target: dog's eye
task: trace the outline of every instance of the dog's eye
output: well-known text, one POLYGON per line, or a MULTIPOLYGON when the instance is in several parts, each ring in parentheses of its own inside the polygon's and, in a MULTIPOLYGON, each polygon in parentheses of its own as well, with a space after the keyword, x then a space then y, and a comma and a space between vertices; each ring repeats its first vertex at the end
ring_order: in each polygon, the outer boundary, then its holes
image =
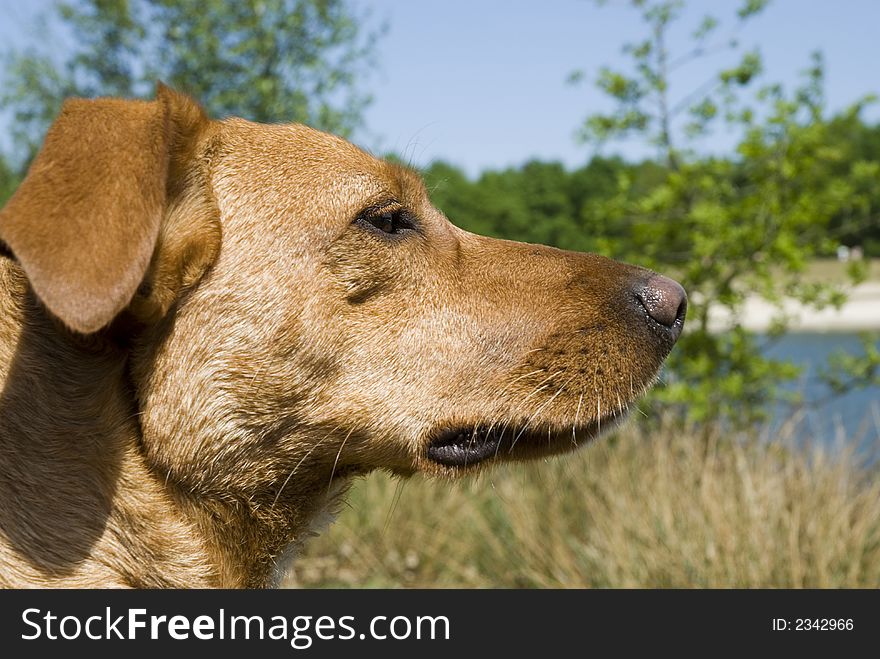
POLYGON ((399 227, 396 221, 396 212, 387 212, 367 218, 368 222, 378 229, 386 233, 397 233, 399 227))
POLYGON ((358 222, 366 225, 385 234, 396 235, 415 229, 415 225, 407 213, 402 209, 396 209, 392 210, 376 212, 366 212, 359 216, 358 222))

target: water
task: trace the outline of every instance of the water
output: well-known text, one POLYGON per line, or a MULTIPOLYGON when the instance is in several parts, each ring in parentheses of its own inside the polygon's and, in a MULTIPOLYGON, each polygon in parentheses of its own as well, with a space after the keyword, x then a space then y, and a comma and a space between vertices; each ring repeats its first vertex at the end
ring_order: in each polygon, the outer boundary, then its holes
MULTIPOLYGON (((880 444, 880 387, 876 386, 849 392, 820 405, 805 405, 800 412, 796 434, 830 443, 840 441, 855 442, 861 448, 867 450, 880 444)), ((840 333, 792 333, 783 337, 766 350, 767 357, 792 361, 803 368, 801 378, 788 387, 803 395, 804 401, 820 400, 827 397, 830 392, 819 377, 822 367, 827 366, 829 355, 841 350, 856 355, 865 354, 858 334, 840 333)), ((792 415, 792 407, 780 404, 777 408, 771 428, 779 429, 792 415)))

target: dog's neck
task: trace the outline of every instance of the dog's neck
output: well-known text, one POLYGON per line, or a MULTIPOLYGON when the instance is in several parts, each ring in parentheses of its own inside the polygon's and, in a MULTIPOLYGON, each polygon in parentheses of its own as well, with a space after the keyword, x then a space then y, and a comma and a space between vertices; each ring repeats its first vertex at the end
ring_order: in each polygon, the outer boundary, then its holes
POLYGON ((20 269, 10 259, 0 259, 0 373, 3 382, 0 398, 0 564, 13 567, 0 570, 0 585, 173 587, 238 586, 259 587, 269 585, 292 539, 298 546, 308 533, 308 523, 322 505, 322 498, 292 491, 266 515, 264 502, 204 497, 181 488, 151 465, 143 450, 134 395, 127 377, 127 352, 111 342, 78 338, 63 332, 34 298, 20 269))
POLYGON ((215 568, 218 584, 224 587, 258 588, 281 585, 287 576, 292 562, 310 538, 322 531, 332 522, 341 504, 341 499, 351 483, 351 477, 341 477, 333 480, 331 487, 305 492, 290 487, 290 492, 279 500, 232 498, 223 499, 197 492, 188 492, 182 487, 168 483, 180 508, 196 528, 200 537, 204 539, 209 563, 215 568))
POLYGON ((276 588, 282 586, 291 577, 294 562, 304 547, 306 541, 323 533, 335 520, 341 506, 343 496, 348 490, 353 479, 349 477, 343 477, 332 480, 331 486, 322 494, 315 499, 316 506, 310 518, 308 527, 299 532, 297 537, 288 543, 284 549, 275 559, 269 581, 269 585, 276 588))

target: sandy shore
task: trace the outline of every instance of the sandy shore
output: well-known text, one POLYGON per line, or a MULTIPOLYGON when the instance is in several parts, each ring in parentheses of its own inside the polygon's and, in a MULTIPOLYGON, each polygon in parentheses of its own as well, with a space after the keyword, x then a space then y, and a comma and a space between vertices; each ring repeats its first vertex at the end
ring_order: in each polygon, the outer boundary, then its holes
MULTIPOLYGON (((880 282, 870 281, 849 289, 847 302, 839 310, 829 307, 822 310, 815 310, 792 300, 787 300, 783 306, 785 313, 790 318, 789 331, 804 332, 847 332, 880 330, 880 282)), ((743 312, 743 326, 750 330, 759 332, 767 330, 778 311, 771 304, 760 298, 747 299, 743 312)), ((710 327, 716 330, 729 326, 729 311, 719 308, 715 308, 710 311, 710 327)))

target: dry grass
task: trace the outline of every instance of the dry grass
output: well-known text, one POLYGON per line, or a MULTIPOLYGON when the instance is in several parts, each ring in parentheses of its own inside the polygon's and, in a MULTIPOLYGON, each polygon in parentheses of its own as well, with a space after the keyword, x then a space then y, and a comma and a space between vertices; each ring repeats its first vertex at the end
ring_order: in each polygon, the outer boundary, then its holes
POLYGON ((850 449, 795 448, 780 441, 734 439, 661 429, 651 432, 631 425, 616 436, 571 456, 536 465, 500 468, 465 483, 432 482, 417 478, 402 482, 377 474, 359 483, 349 497, 349 505, 332 529, 315 540, 298 562, 289 586, 428 587, 880 587, 880 483, 876 469, 859 465, 850 449))

